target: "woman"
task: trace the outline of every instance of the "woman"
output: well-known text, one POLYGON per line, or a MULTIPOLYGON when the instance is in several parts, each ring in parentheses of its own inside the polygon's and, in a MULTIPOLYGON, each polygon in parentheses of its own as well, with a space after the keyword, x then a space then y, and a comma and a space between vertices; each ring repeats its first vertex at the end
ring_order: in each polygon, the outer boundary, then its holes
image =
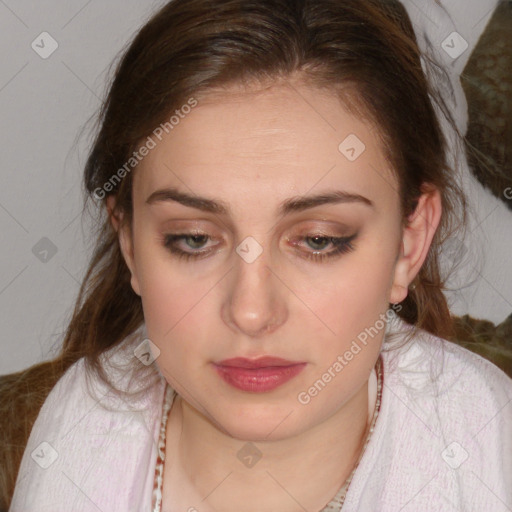
POLYGON ((411 25, 399 3, 387 1, 306 1, 174 0, 161 9, 141 30, 120 62, 101 116, 101 126, 85 170, 86 191, 101 204, 105 216, 101 235, 65 339, 61 362, 66 371, 45 401, 28 440, 10 509, 14 512, 36 510, 296 511, 301 510, 498 510, 512 504, 511 380, 491 363, 447 341, 453 333, 437 256, 443 240, 464 218, 464 199, 446 159, 447 147, 430 98, 436 97, 424 74, 411 25))

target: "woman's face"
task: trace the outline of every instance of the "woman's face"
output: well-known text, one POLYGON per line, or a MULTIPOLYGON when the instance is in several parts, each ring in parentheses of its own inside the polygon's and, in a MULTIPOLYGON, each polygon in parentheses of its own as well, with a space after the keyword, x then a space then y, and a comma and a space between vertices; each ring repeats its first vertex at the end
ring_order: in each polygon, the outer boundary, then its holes
POLYGON ((390 303, 402 301, 396 270, 402 239, 398 187, 381 149, 373 127, 347 113, 335 97, 298 85, 293 88, 280 86, 255 94, 227 94, 202 100, 164 136, 134 170, 132 234, 123 232, 123 251, 132 272, 132 286, 142 299, 148 337, 161 350, 156 362, 172 387, 211 422, 239 439, 274 439, 288 437, 313 428, 336 413, 363 389, 379 354, 384 332, 382 321, 390 303), (246 370, 219 372, 215 364, 234 357, 254 359, 265 355, 303 364, 300 372, 285 382, 286 370, 246 370))

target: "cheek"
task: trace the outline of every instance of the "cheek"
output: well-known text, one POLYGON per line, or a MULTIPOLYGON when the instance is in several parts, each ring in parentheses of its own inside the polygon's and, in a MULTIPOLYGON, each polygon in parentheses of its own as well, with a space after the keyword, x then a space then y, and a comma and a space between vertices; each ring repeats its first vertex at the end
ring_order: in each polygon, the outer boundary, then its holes
POLYGON ((196 279, 187 272, 183 264, 176 264, 175 260, 154 242, 140 245, 143 249, 136 251, 137 271, 146 326, 148 335, 157 345, 162 344, 166 346, 179 334, 188 329, 193 330, 198 320, 197 316, 201 314, 201 303, 208 290, 208 281, 203 279, 196 279))
MULTIPOLYGON (((197 332, 197 327, 201 324, 201 320, 205 321, 204 314, 204 301, 208 301, 205 283, 199 283, 191 279, 184 280, 175 274, 164 270, 160 273, 156 266, 147 272, 141 292, 145 319, 147 327, 152 333, 154 337, 164 343, 169 343, 177 337, 183 339, 185 333, 197 332)), ((186 339, 192 339, 188 335, 186 339)))
POLYGON ((394 266, 394 256, 390 243, 388 247, 381 245, 377 248, 368 247, 363 250, 357 250, 338 265, 332 266, 332 272, 328 271, 317 274, 314 279, 307 275, 299 281, 295 279, 296 286, 294 291, 318 317, 317 322, 329 339, 329 334, 334 334, 333 340, 339 339, 350 340, 363 330, 374 325, 380 314, 385 312, 389 306, 388 300, 394 266), (324 327, 318 321, 322 321, 324 327))

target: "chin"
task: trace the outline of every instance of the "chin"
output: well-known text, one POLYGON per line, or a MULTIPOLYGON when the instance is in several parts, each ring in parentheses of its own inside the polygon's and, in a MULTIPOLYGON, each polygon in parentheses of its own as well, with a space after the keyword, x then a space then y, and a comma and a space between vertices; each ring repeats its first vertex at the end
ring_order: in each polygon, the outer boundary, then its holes
POLYGON ((219 429, 232 437, 241 441, 263 442, 266 441, 276 441, 292 437, 299 433, 300 428, 296 421, 297 419, 291 407, 276 407, 274 411, 269 411, 266 404, 263 411, 263 407, 254 406, 250 408, 246 406, 239 408, 232 406, 227 409, 228 413, 211 420, 219 429))

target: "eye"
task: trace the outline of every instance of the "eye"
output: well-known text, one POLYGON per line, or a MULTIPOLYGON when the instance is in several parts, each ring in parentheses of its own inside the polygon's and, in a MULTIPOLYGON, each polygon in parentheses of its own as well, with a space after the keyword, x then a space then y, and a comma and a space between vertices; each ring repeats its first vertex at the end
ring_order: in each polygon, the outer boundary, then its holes
MULTIPOLYGON (((312 235, 300 238, 299 240, 304 240, 306 243, 306 248, 313 249, 313 251, 304 250, 300 250, 303 254, 301 256, 314 261, 324 261, 327 259, 338 257, 343 254, 354 250, 354 246, 351 242, 357 237, 357 233, 348 237, 341 237, 327 236, 322 234, 312 235), (329 248, 330 246, 332 250, 325 250, 329 248)), ((291 245, 302 247, 302 245, 295 240, 294 240, 291 245)))
POLYGON ((209 235, 202 233, 176 233, 174 234, 168 234, 164 236, 163 244, 170 252, 179 257, 187 259, 194 258, 200 258, 212 252, 210 248, 202 250, 211 238, 209 235))

